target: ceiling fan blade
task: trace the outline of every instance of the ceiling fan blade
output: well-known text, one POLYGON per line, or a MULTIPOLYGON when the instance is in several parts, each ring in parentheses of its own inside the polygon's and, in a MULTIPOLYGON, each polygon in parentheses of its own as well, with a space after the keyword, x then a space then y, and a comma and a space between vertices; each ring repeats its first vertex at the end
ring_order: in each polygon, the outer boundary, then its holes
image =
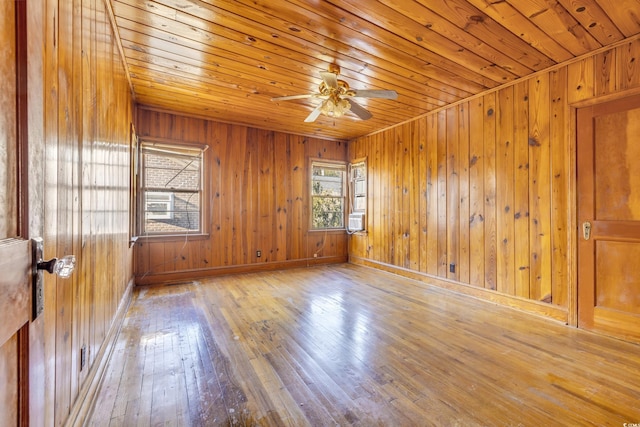
POLYGON ((390 90, 353 90, 354 94, 353 97, 379 98, 396 100, 398 95, 396 91, 390 90))
POLYGON ((365 120, 369 119, 373 117, 371 113, 363 107, 354 101, 350 99, 346 99, 351 105, 350 111, 357 115, 360 119, 365 120))
POLYGON ((332 72, 324 71, 325 72, 320 72, 320 74, 327 87, 332 88, 337 88, 338 86, 337 74, 336 74, 332 72))
POLYGON ((321 94, 313 93, 311 94, 304 94, 285 96, 271 98, 271 101, 283 101, 300 99, 304 99, 316 97, 317 96, 321 94))
POLYGON ((304 121, 305 122, 309 123, 313 122, 317 119, 321 112, 321 110, 323 103, 320 103, 307 117, 304 121))

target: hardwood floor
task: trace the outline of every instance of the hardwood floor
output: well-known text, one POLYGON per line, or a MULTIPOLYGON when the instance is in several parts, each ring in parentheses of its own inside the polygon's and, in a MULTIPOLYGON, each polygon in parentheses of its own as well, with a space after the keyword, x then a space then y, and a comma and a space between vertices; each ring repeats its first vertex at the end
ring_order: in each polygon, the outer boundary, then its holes
POLYGON ((640 345, 611 339, 369 268, 346 264, 220 277, 192 283, 137 289, 87 424, 97 426, 162 425, 227 426, 319 426, 340 425, 377 426, 554 426, 604 425, 619 426, 640 421, 640 345))

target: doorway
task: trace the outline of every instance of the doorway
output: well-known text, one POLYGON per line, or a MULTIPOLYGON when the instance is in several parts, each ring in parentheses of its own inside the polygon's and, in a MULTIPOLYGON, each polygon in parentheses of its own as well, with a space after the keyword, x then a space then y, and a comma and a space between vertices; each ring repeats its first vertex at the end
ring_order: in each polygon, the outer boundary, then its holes
POLYGON ((2 318, 0 325, 0 412, 0 425, 29 426, 29 328, 31 317, 31 246, 28 237, 27 147, 26 68, 26 1, 1 1, 0 6, 0 57, 4 59, 0 67, 0 80, 4 83, 0 96, 0 192, 0 282, 0 311, 2 318))
POLYGON ((578 284, 578 327, 591 330, 631 341, 640 342, 640 96, 637 95, 578 109, 577 120, 578 284))

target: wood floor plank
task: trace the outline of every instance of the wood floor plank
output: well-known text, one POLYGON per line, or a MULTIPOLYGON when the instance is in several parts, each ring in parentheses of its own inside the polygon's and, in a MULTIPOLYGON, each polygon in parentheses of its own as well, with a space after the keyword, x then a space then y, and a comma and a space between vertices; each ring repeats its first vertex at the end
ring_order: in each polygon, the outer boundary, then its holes
POLYGON ((96 426, 165 425, 188 426, 307 426, 344 425, 371 426, 520 425, 524 426, 615 425, 640 422, 640 345, 596 335, 546 319, 369 268, 347 264, 220 277, 169 286, 137 289, 104 377, 88 425, 96 426))

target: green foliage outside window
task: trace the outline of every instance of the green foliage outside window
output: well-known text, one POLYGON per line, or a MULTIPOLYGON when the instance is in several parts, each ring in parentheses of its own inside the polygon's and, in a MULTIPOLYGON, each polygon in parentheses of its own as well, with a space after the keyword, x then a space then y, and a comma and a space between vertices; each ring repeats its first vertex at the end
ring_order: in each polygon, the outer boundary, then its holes
POLYGON ((345 167, 340 165, 313 164, 312 169, 312 229, 325 229, 344 228, 344 183, 345 167))

